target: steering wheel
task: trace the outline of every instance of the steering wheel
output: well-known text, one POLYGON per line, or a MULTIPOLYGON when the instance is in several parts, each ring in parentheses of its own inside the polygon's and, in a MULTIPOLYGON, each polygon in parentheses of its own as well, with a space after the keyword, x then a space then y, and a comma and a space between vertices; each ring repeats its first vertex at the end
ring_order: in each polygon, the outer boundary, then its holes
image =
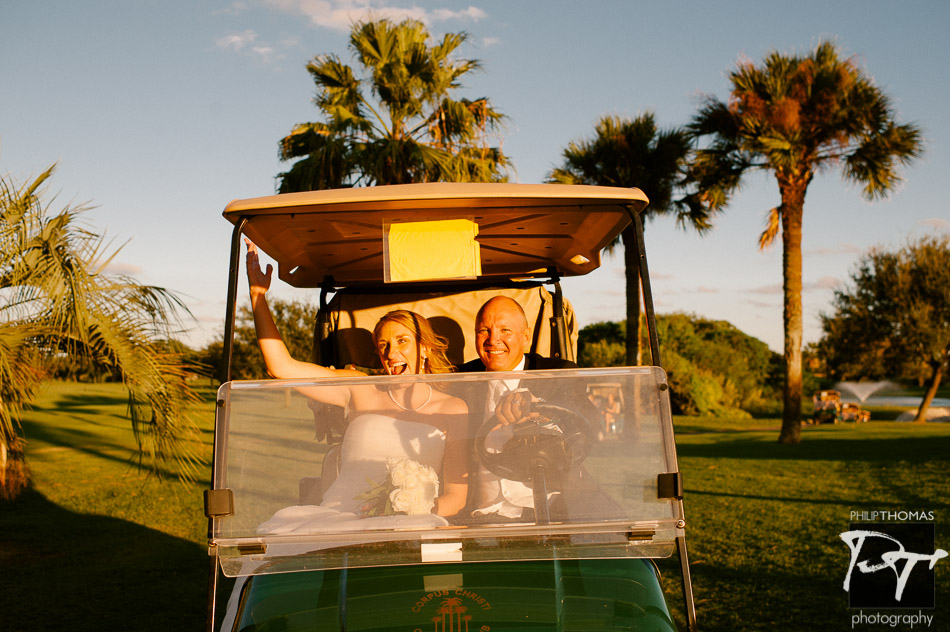
POLYGON ((567 408, 544 402, 537 402, 532 405, 532 412, 537 414, 520 422, 496 429, 497 422, 492 417, 482 425, 476 436, 476 449, 487 470, 500 477, 526 483, 533 487, 539 476, 543 477, 544 485, 559 486, 570 469, 585 459, 591 447, 587 421, 577 413, 567 408))

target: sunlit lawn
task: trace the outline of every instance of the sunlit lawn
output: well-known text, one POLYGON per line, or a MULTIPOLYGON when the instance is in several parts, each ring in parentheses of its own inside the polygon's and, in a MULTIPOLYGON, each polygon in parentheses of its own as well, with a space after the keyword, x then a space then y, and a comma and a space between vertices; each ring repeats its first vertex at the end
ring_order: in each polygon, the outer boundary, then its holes
MULTIPOLYGON (((950 424, 920 425, 890 422, 805 426, 800 446, 779 446, 777 429, 765 431, 740 431, 741 423, 708 419, 676 418, 679 463, 685 479, 688 544, 698 611, 702 630, 813 629, 851 629, 847 598, 842 586, 849 560, 849 551, 838 535, 848 530, 852 510, 934 511, 938 546, 948 550, 950 445, 950 424)), ((937 614, 942 626, 950 624, 950 563, 937 564, 937 614)), ((667 586, 670 604, 683 603, 679 587, 667 586)), ((666 576, 675 577, 679 568, 669 560, 662 567, 666 576)), ((760 426, 762 419, 744 424, 760 426)))
MULTIPOLYGON (((24 420, 28 458, 35 486, 13 504, 0 504, 0 593, 4 605, 0 611, 0 630, 201 630, 204 620, 208 561, 202 491, 210 483, 210 468, 202 468, 203 479, 192 485, 145 476, 133 465, 134 438, 126 416, 126 393, 120 385, 51 383, 24 420)), ((206 409, 200 416, 206 443, 205 457, 210 462, 210 432, 213 425, 213 396, 209 388, 206 409)))
MULTIPOLYGON (((680 465, 685 481, 688 543, 701 630, 810 629, 851 629, 843 583, 848 561, 847 548, 837 535, 848 530, 851 510, 924 510, 936 513, 938 546, 948 549, 950 424, 919 425, 889 422, 805 428, 800 446, 777 445, 778 420, 726 420, 676 418, 680 465)), ((118 385, 50 384, 24 423, 35 488, 14 504, 0 505, 0 590, 3 603, 0 620, 2 630, 203 630, 207 573, 206 527, 200 491, 209 485, 210 466, 196 486, 144 477, 131 463, 134 441, 125 412, 125 395, 118 385)), ((937 622, 950 624, 950 562, 938 563, 937 622)), ((670 605, 682 626, 682 600, 675 557, 661 564, 670 605)), ((210 389, 202 420, 209 458, 213 407, 210 389)))

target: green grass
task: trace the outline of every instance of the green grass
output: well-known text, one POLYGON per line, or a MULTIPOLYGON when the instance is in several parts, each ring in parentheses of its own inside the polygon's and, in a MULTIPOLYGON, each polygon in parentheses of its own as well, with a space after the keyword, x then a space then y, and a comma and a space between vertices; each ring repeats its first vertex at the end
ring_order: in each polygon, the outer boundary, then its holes
MULTIPOLYGON (((848 549, 838 536, 849 528, 851 510, 927 510, 935 512, 938 546, 948 550, 950 424, 915 425, 889 422, 805 427, 800 446, 777 445, 778 419, 726 420, 677 417, 676 422, 680 465, 686 488, 687 536, 701 630, 850 630, 850 615, 842 585, 848 562, 848 549)), ((0 504, 0 560, 1 630, 203 630, 208 560, 201 491, 209 485, 210 465, 197 485, 145 477, 132 464, 134 441, 125 412, 125 396, 119 385, 50 384, 24 422, 35 486, 15 503, 0 504)), ((938 562, 936 630, 950 622, 950 560, 938 562)), ((683 628, 682 597, 676 557, 661 562, 669 602, 683 628)), ((209 457, 213 404, 210 390, 201 419, 209 457)))
MULTIPOLYGON (((687 534, 694 589, 702 630, 850 629, 850 613, 842 586, 850 555, 839 534, 848 530, 852 510, 933 510, 936 522, 937 546, 947 549, 950 502, 947 498, 947 473, 950 468, 950 424, 914 425, 890 422, 804 427, 802 443, 794 447, 777 444, 777 431, 739 431, 735 422, 676 418, 679 464, 684 475, 687 534)), ((945 560, 937 565, 937 619, 943 627, 950 619, 950 565, 945 560)), ((665 586, 671 607, 682 604, 681 587, 676 581, 665 586)), ((664 575, 674 580, 679 570, 673 559, 662 564, 664 575)))
MULTIPOLYGON (((162 480, 142 474, 134 462, 134 438, 126 414, 126 394, 120 385, 50 383, 24 419, 28 460, 33 476, 33 487, 13 503, 0 504, 0 581, 3 605, 0 628, 4 630, 202 630, 205 618, 208 565, 206 546, 207 522, 203 515, 202 490, 210 485, 210 466, 202 469, 203 479, 189 485, 175 479, 162 480)), ((213 397, 210 391, 200 418, 206 445, 205 457, 210 464, 213 397)))

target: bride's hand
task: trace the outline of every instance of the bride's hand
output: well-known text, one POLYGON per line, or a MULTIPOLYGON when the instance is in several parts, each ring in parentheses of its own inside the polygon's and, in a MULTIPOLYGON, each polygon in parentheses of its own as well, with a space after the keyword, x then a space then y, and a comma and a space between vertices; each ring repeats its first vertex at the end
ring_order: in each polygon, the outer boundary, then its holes
POLYGON ((265 294, 270 287, 273 268, 272 264, 267 265, 266 272, 262 270, 259 260, 259 255, 257 247, 249 239, 245 238, 245 242, 247 247, 246 268, 250 292, 252 296, 265 294))

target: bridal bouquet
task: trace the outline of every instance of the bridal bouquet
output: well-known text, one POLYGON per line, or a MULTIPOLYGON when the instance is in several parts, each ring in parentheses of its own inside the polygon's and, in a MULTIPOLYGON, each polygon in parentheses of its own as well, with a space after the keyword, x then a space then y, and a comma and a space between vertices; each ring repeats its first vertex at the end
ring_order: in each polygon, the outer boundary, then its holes
POLYGON ((439 484, 438 476, 433 468, 407 458, 388 458, 387 463, 387 479, 381 482, 369 481, 371 488, 355 498, 363 502, 359 508, 360 517, 365 517, 400 514, 409 515, 420 515, 430 513, 434 506, 439 484))

